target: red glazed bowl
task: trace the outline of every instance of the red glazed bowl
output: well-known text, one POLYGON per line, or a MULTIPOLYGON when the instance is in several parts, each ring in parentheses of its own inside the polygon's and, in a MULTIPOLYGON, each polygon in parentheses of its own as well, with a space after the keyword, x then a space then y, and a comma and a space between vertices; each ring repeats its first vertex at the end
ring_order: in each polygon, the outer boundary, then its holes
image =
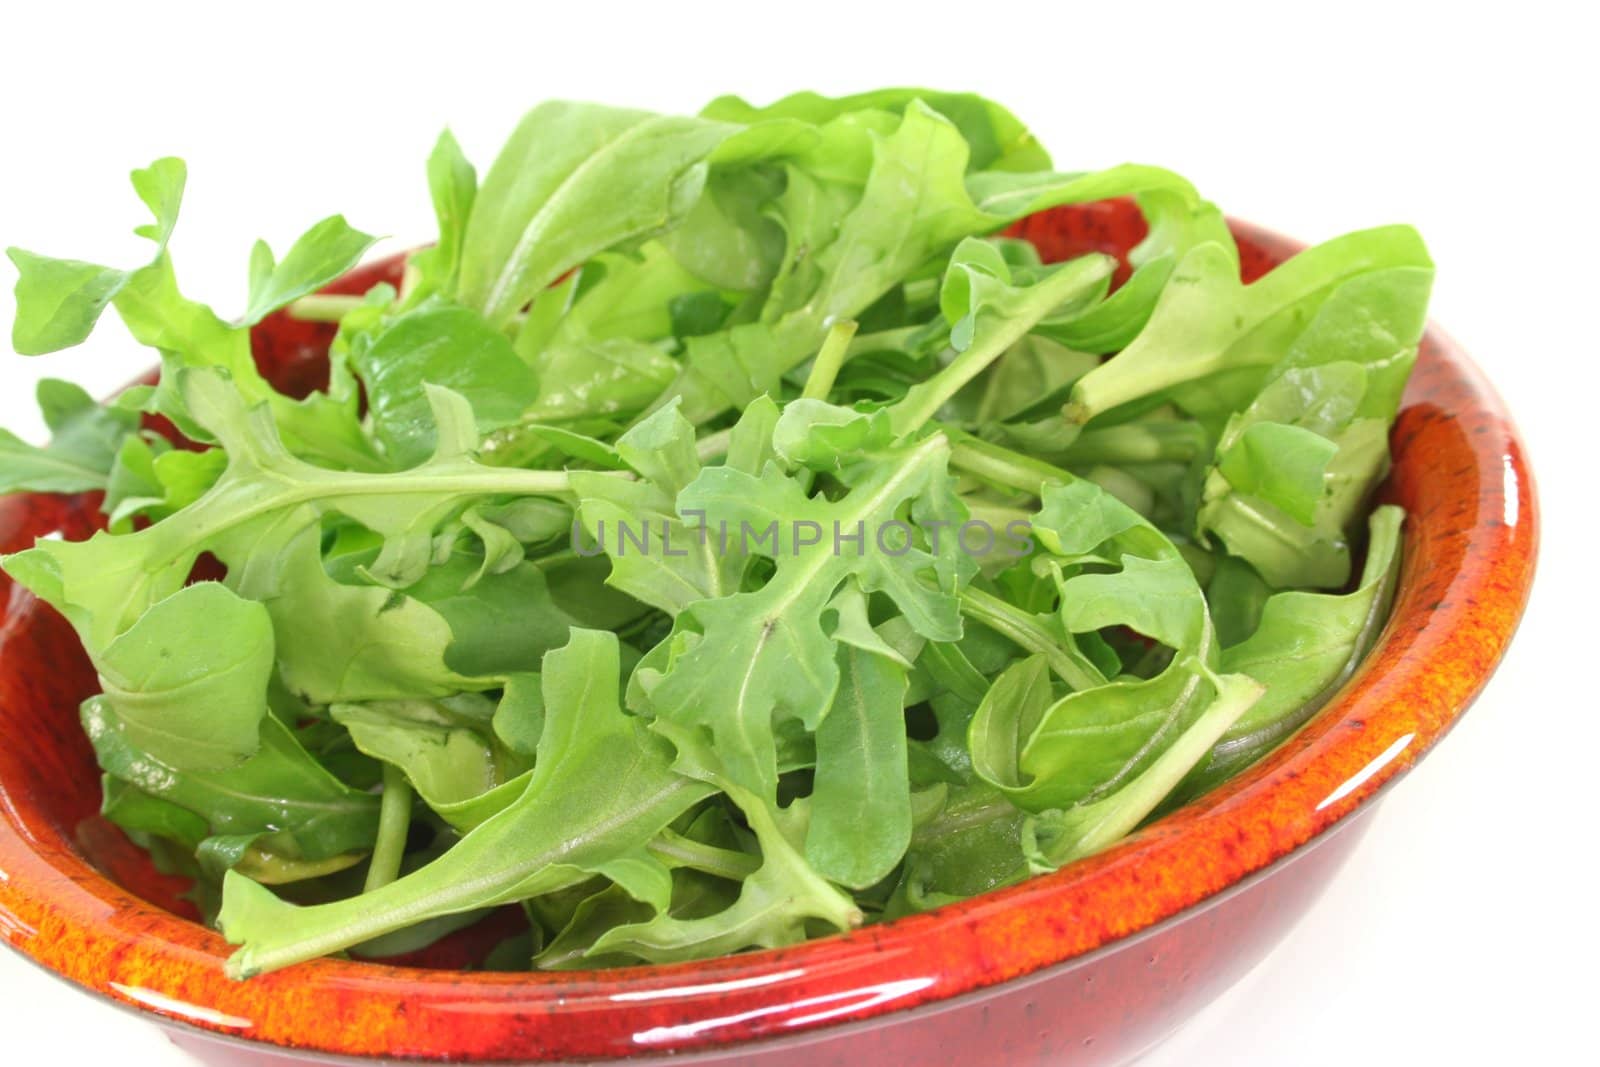
MULTIPOLYGON (((940 910, 799 946, 689 964, 570 974, 492 974, 323 959, 237 984, 221 973, 230 946, 186 912, 176 885, 96 815, 98 772, 75 711, 95 679, 69 628, 55 613, 0 576, 0 938, 42 965, 92 992, 154 1016, 178 1042, 211 1062, 257 1065, 340 1061, 351 1057, 468 1062, 545 1062, 621 1058, 797 1065, 876 1063, 1120 1064, 1152 1046, 1247 971, 1303 915, 1358 840, 1376 799, 1448 731, 1484 685, 1514 632, 1532 580, 1538 532, 1534 488, 1520 439, 1494 392, 1449 338, 1429 330, 1393 436, 1395 467, 1384 494, 1407 509, 1403 570, 1392 619, 1366 664, 1315 721, 1242 777, 1098 855, 1053 874, 940 910)), ((1019 225, 1050 259, 1095 249, 1122 254, 1144 234, 1132 205, 1113 202, 1046 212, 1019 225)), ((317 386, 331 329, 273 316, 256 329, 256 355, 271 378, 293 392, 317 386)), ((94 500, 24 497, 0 503, 0 550, 14 551, 44 534, 84 537, 97 522, 94 500)), ((1292 255, 1299 246, 1250 225, 1235 225, 1247 280, 1292 255)), ((357 293, 399 270, 395 259, 360 269, 332 289, 357 293)), ((461 966, 472 946, 459 943, 433 966, 461 966)))

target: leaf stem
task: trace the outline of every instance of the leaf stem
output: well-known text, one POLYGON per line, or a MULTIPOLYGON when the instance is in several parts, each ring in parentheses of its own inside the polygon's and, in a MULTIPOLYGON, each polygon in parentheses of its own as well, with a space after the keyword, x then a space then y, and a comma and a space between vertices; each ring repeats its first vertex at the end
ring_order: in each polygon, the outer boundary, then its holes
POLYGON ((411 817, 413 790, 403 771, 390 763, 383 766, 383 784, 377 837, 365 881, 363 892, 371 892, 393 882, 398 878, 409 831, 411 817))
POLYGON ((1198 423, 1173 420, 1132 423, 1086 430, 1077 437, 1061 456, 1075 464, 1120 464, 1161 462, 1189 462, 1205 450, 1208 444, 1207 433, 1198 423))
POLYGON ((970 314, 976 317, 975 333, 970 345, 933 376, 913 385, 902 399, 889 408, 891 422, 898 438, 913 433, 937 414, 940 408, 1027 334, 1050 311, 1109 272, 1109 259, 1086 256, 1063 267, 1033 289, 1027 306, 1019 309, 1005 309, 998 315, 988 309, 974 309, 970 314))
POLYGON ((952 435, 952 449, 950 461, 952 466, 1004 487, 1019 490, 1037 498, 1045 486, 1066 484, 1074 480, 1074 476, 1060 468, 996 444, 965 435, 952 435))
POLYGON ((1080 691, 1104 685, 1107 680, 1082 654, 1045 628, 1037 619, 1011 604, 981 590, 968 586, 960 592, 962 613, 1006 637, 1027 651, 1044 655, 1055 673, 1075 690, 1080 691))
POLYGON ((851 341, 856 332, 858 325, 853 319, 835 323, 829 331, 816 357, 802 392, 802 398, 809 399, 825 400, 831 392, 838 373, 847 357, 851 341))
POLYGON ((904 349, 907 343, 928 329, 926 325, 920 324, 877 331, 855 335, 851 340, 844 358, 845 362, 862 355, 880 351, 896 351, 904 349))
POLYGON ((290 317, 301 321, 329 323, 338 323, 351 311, 363 305, 365 297, 358 295, 326 294, 319 293, 301 297, 288 305, 287 312, 290 317))
POLYGON ((665 860, 730 881, 741 882, 760 868, 762 860, 755 856, 698 842, 666 829, 647 846, 649 850, 665 860))

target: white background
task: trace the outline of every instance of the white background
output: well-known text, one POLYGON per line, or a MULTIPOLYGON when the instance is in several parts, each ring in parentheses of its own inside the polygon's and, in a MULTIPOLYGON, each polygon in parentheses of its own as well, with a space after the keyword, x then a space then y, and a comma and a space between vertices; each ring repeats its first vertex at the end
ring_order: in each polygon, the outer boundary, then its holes
MULTIPOLYGON (((1308 240, 1395 220, 1418 225, 1439 264, 1434 313, 1479 359, 1521 420, 1540 479, 1546 533, 1536 597, 1516 646, 1473 714, 1385 804, 1367 841, 1315 912, 1263 965, 1144 1064, 1573 1063, 1592 1059, 1594 915, 1593 757, 1597 747, 1592 552, 1597 411, 1595 104, 1593 39, 1570 4, 1467 5, 1215 4, 922 3, 893 14, 866 1, 806 4, 579 4, 589 15, 471 4, 381 5, 362 15, 331 3, 203 6, 5 4, 0 26, 0 243, 122 266, 145 254, 129 228, 144 218, 124 175, 161 154, 187 157, 191 187, 173 248, 186 288, 225 313, 241 309, 248 247, 260 235, 281 251, 309 223, 336 210, 401 247, 429 234, 422 160, 447 122, 482 169, 523 109, 555 94, 663 110, 690 110, 722 91, 764 101, 801 87, 836 93, 905 82, 985 92, 1030 120, 1063 168, 1090 168, 1133 159, 1177 168, 1229 211, 1308 240)), ((150 1027, 51 981, 8 952, 0 952, 0 1061, 24 1065, 58 1058, 142 1067, 189 1063, 150 1027)), ((40 374, 73 377, 102 394, 151 362, 112 325, 80 350, 34 361, 0 356, 0 425, 37 437, 30 387, 40 374)), ((0 321, 12 318, 8 277, 0 321)))

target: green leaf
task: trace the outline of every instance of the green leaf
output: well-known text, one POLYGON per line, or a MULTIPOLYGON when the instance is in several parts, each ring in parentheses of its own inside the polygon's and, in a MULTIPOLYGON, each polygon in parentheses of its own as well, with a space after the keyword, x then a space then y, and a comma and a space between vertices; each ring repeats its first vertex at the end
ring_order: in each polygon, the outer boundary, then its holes
POLYGON ((1372 271, 1340 284, 1284 354, 1248 405, 1229 418, 1218 442, 1215 463, 1206 478, 1196 524, 1202 534, 1213 533, 1275 586, 1339 587, 1350 576, 1349 540, 1371 493, 1388 468, 1387 430, 1398 408, 1423 327, 1433 271, 1424 264, 1372 271))
POLYGON ((263 242, 258 242, 251 264, 251 283, 243 324, 249 326, 259 322, 268 314, 338 278, 353 267, 378 239, 351 227, 341 214, 321 220, 295 241, 281 262, 274 263, 271 251, 263 242))
POLYGON ((445 653, 445 663, 460 674, 479 679, 501 679, 536 669, 545 653, 564 644, 574 620, 554 602, 541 569, 526 561, 498 573, 481 576, 481 558, 459 552, 444 563, 435 565, 407 592, 440 614, 450 627, 451 641, 445 653))
POLYGON ((813 871, 794 843, 806 836, 807 801, 797 801, 781 814, 729 778, 719 756, 697 732, 666 725, 665 730, 678 751, 677 765, 688 775, 715 784, 739 807, 760 845, 761 866, 743 879, 737 899, 726 908, 701 917, 683 917, 664 910, 648 921, 613 927, 594 942, 588 953, 596 957, 617 952, 655 963, 711 956, 752 947, 778 947, 804 940, 811 920, 842 930, 859 925, 863 916, 853 902, 813 871))
POLYGON ((1090 573, 1075 576, 1060 583, 1062 621, 1069 632, 1083 633, 1122 624, 1173 649, 1196 649, 1206 641, 1210 622, 1192 570, 1176 551, 1153 560, 1129 553, 1123 556, 1121 569, 1114 574, 1090 573))
POLYGON ((131 412, 100 406, 78 386, 47 378, 38 384, 38 401, 53 439, 41 449, 29 445, 0 429, 0 494, 18 492, 73 493, 105 488, 121 447, 137 429, 137 417, 131 412))
POLYGON ((155 797, 203 817, 213 834, 266 836, 305 859, 321 859, 369 847, 377 828, 378 798, 345 787, 308 755, 289 728, 270 715, 261 720, 260 749, 244 763, 219 771, 180 771, 132 745, 107 698, 98 696, 84 702, 82 722, 102 767, 111 775, 155 797))
POLYGON ((296 454, 342 467, 376 469, 376 457, 362 433, 358 417, 359 398, 353 387, 339 394, 315 393, 303 400, 294 400, 275 391, 257 371, 252 354, 249 329, 224 323, 210 308, 187 299, 180 292, 170 258, 163 253, 154 263, 133 273, 115 299, 117 311, 136 340, 162 352, 163 376, 149 407, 172 420, 192 440, 213 441, 210 430, 196 421, 185 405, 178 382, 184 370, 215 367, 227 373, 248 404, 268 403, 284 443, 296 454))
POLYGON ((241 763, 258 749, 261 720, 267 711, 266 691, 274 660, 273 628, 267 611, 261 604, 243 600, 220 584, 208 582, 188 586, 154 605, 93 659, 108 702, 129 742, 177 770, 217 770, 241 763))
POLYGON ((1114 263, 1105 256, 1084 256, 1060 266, 1040 269, 1034 278, 1015 277, 994 246, 969 238, 953 253, 941 291, 941 310, 951 329, 951 345, 960 354, 936 374, 912 386, 901 401, 889 410, 897 434, 910 433, 935 416, 946 402, 1028 333, 1037 323, 1064 308, 1078 307, 1099 297, 1110 278, 1114 263))
POLYGON ((1044 487, 1032 530, 1056 557, 1047 561, 1060 592, 1058 613, 1066 633, 1088 633, 1120 624, 1172 648, 1170 662, 1152 678, 1126 677, 1080 689, 1055 700, 1040 675, 1042 660, 1027 659, 998 680, 974 715, 969 734, 975 771, 1021 806, 1033 812, 1090 803, 1118 791, 1143 773, 1224 695, 1215 682, 1216 640, 1200 587, 1177 548, 1141 516, 1092 483, 1067 477, 1063 484, 1044 487), (1084 565, 1116 565, 1115 571, 1077 573, 1084 565))
POLYGON ((175 227, 185 187, 187 174, 184 161, 174 157, 164 157, 154 161, 146 168, 131 172, 130 179, 136 193, 154 217, 154 223, 135 227, 135 234, 154 242, 158 251, 164 251, 175 227))
POLYGON ((279 593, 277 573, 285 549, 326 512, 341 512, 384 537, 384 548, 371 569, 393 584, 422 577, 431 558, 433 529, 482 498, 547 493, 565 486, 563 475, 486 467, 471 457, 476 440, 471 413, 459 396, 429 387, 439 431, 439 447, 432 460, 406 473, 376 474, 334 470, 309 464, 288 454, 265 405, 251 409, 227 377, 216 370, 183 371, 178 387, 186 407, 224 445, 230 465, 214 486, 184 511, 147 529, 121 536, 102 533, 82 542, 46 541, 3 560, 7 572, 66 614, 93 655, 126 629, 144 610, 180 588, 201 551, 212 551, 230 567, 229 584, 251 599, 267 599, 279 593))
POLYGON ((662 238, 662 244, 689 273, 720 290, 757 293, 766 287, 779 270, 784 248, 782 227, 765 214, 784 186, 782 174, 772 167, 743 166, 736 169, 713 168, 703 194, 679 225, 662 238))
POLYGON ((626 338, 607 338, 565 343, 544 350, 534 363, 540 383, 537 399, 528 407, 528 418, 546 420, 566 420, 600 416, 630 417, 645 409, 673 379, 679 365, 657 346, 626 338))
POLYGON ((981 702, 971 725, 970 747, 974 770, 983 779, 1004 790, 1022 789, 1027 784, 1013 754, 1021 752, 1032 738, 1044 714, 1056 701, 1046 655, 1036 654, 1019 661, 997 676, 978 698, 981 702))
POLYGON ((1240 643, 1257 630, 1262 609, 1274 591, 1247 562, 1235 556, 1225 555, 1217 561, 1206 591, 1207 603, 1216 628, 1219 640, 1224 648, 1240 643))
POLYGON ((204 817, 146 792, 129 783, 108 774, 102 776, 102 816, 131 835, 150 835, 167 838, 175 842, 187 852, 193 853, 210 834, 209 824, 204 817))
POLYGON ((864 111, 879 110, 901 114, 916 101, 938 112, 953 123, 970 148, 970 168, 1009 171, 1034 171, 1050 167, 1049 155, 1020 120, 1002 105, 975 94, 944 92, 913 88, 895 88, 831 98, 808 92, 795 93, 760 109, 732 95, 713 100, 701 113, 708 118, 748 124, 763 120, 796 119, 816 125, 864 111))
POLYGON ((761 589, 693 602, 678 615, 672 637, 656 650, 682 649, 643 664, 638 674, 651 714, 679 725, 709 728, 731 780, 760 797, 772 796, 777 776, 774 722, 793 718, 814 730, 834 699, 838 683, 835 643, 822 629, 819 616, 845 578, 855 577, 866 590, 886 594, 925 637, 950 641, 961 635, 955 590, 961 575, 958 547, 947 536, 940 556, 912 546, 876 543, 903 504, 945 492, 947 443, 938 436, 878 456, 880 462, 838 502, 807 496, 802 486, 770 464, 759 478, 728 468, 707 468, 678 498, 678 513, 702 512, 708 525, 752 543, 765 531, 776 541, 759 550, 776 560, 776 573, 761 589), (833 531, 851 532, 866 530, 861 551, 833 551, 833 531))
POLYGON ((317 529, 309 525, 283 548, 277 562, 276 593, 264 600, 276 630, 280 675, 290 690, 316 705, 445 695, 472 687, 473 681, 449 667, 444 658, 455 637, 448 622, 437 610, 419 599, 381 587, 338 582, 326 572, 320 556, 317 529))
MULTIPOLYGON (((855 319, 921 262, 969 234, 999 225, 973 206, 963 181, 970 152, 957 127, 919 101, 910 103, 894 132, 876 141, 871 172, 863 189, 842 215, 811 200, 789 206, 788 210, 818 213, 817 221, 804 230, 836 233, 818 250, 809 251, 817 266, 805 283, 784 286, 780 299, 763 307, 761 323, 738 326, 724 333, 689 340, 684 373, 666 396, 682 396, 684 415, 696 424, 773 389, 780 376, 815 353, 833 322, 855 319)), ((790 219, 790 243, 796 239, 795 224, 790 219)))
POLYGON ((422 800, 436 809, 476 798, 501 784, 492 747, 481 732, 441 702, 412 700, 364 704, 338 704, 329 709, 333 719, 348 729, 358 748, 368 755, 401 768, 422 800))
POLYGON ((155 521, 181 510, 198 500, 217 480, 226 467, 226 454, 218 449, 192 451, 181 449, 159 450, 143 437, 129 436, 124 439, 108 479, 103 509, 109 516, 113 529, 120 533, 133 517, 143 515, 155 521))
POLYGON ((1021 837, 1025 814, 989 784, 980 782, 947 789, 945 798, 917 825, 898 886, 885 911, 889 918, 946 904, 1018 881, 1027 873, 1021 837))
MULTIPOLYGON (((569 476, 580 501, 580 523, 594 543, 591 554, 606 553, 612 567, 606 583, 638 600, 675 615, 696 601, 721 597, 737 590, 749 555, 737 535, 728 539, 707 516, 679 512, 678 495, 702 473, 693 428, 673 406, 660 410, 617 439, 616 451, 641 477, 636 482, 596 473, 574 472, 569 476)), ((778 416, 776 405, 765 398, 749 406, 735 431, 736 438, 769 438, 778 416)), ((730 448, 729 469, 753 474, 765 460, 764 454, 747 446, 730 448)))
POLYGON ((1419 237, 1410 227, 1396 226, 1363 231, 1335 239, 1301 253, 1248 286, 1241 283, 1233 249, 1210 242, 1194 246, 1178 264, 1143 331, 1115 357, 1075 383, 1067 409, 1068 421, 1082 424, 1121 405, 1228 372, 1262 373, 1277 362, 1331 292, 1347 281, 1371 271, 1431 266, 1419 237))
POLYGON ((811 802, 811 819, 805 842, 805 856, 813 868, 829 880, 859 890, 881 881, 899 863, 911 838, 912 820, 903 707, 907 684, 906 667, 881 651, 841 640, 837 653, 839 681, 834 701, 816 731, 817 764, 811 802))
POLYGON ((492 729, 497 739, 508 748, 521 755, 531 757, 536 754, 538 744, 543 732, 546 713, 539 677, 533 674, 517 674, 508 680, 492 721, 492 729))
MULTIPOLYGON (((77 345, 89 336, 102 312, 125 286, 133 273, 72 260, 54 259, 11 247, 6 251, 19 273, 15 291, 17 312, 13 327, 13 348, 22 355, 41 355, 77 345)), ((135 233, 156 243, 156 259, 163 257, 179 210, 187 172, 183 161, 171 157, 157 160, 146 169, 134 171, 130 177, 137 193, 154 215, 156 222, 137 227, 135 233)))
POLYGON ((457 281, 465 232, 477 194, 477 177, 475 169, 466 158, 449 129, 442 131, 427 162, 427 177, 439 233, 437 244, 412 256, 410 262, 422 273, 424 280, 419 283, 419 291, 452 291, 457 281))
POLYGON ((1257 496, 1275 506, 1304 526, 1313 523, 1316 506, 1323 496, 1326 471, 1338 448, 1336 444, 1303 427, 1273 422, 1259 422, 1248 426, 1218 458, 1217 469, 1233 489, 1241 493, 1257 496))
POLYGON ((1029 820, 1023 830, 1023 844, 1033 871, 1053 870, 1068 862, 1098 852, 1133 831, 1180 782, 1184 775, 1202 759, 1210 746, 1260 698, 1263 686, 1244 675, 1230 674, 1212 678, 1210 683, 1217 694, 1201 714, 1146 767, 1111 795, 1064 810, 1047 811, 1029 820))
MULTIPOLYGON (((132 175, 136 190, 156 216, 156 222, 135 231, 157 243, 156 255, 147 266, 126 272, 69 261, 50 260, 14 248, 9 253, 19 268, 18 316, 13 332, 18 351, 36 354, 76 345, 89 335, 105 307, 112 303, 138 341, 160 349, 168 371, 185 366, 220 366, 228 370, 253 401, 271 401, 283 425, 285 437, 301 452, 360 466, 368 452, 360 435, 354 391, 342 398, 314 397, 297 403, 274 392, 255 370, 249 343, 249 321, 237 327, 224 324, 210 309, 186 299, 179 292, 166 245, 175 224, 185 178, 183 162, 168 158, 132 175)), ((371 242, 335 217, 317 226, 297 243, 282 265, 273 265, 270 251, 260 244, 251 259, 252 295, 250 314, 260 318, 279 299, 291 299, 347 270, 371 242)), ((194 437, 194 426, 168 384, 157 392, 153 405, 194 437)))
POLYGON ((424 385, 450 389, 469 403, 479 434, 516 423, 539 395, 538 383, 502 333, 491 328, 481 315, 464 307, 424 306, 395 318, 369 343, 353 350, 352 363, 365 385, 373 428, 389 459, 398 467, 412 466, 428 457, 436 447, 435 422, 424 385))
POLYGON ((21 355, 42 355, 74 346, 88 338, 104 309, 126 283, 127 272, 79 261, 44 257, 13 246, 6 253, 19 274, 14 290, 17 312, 12 331, 12 347, 21 355))
POLYGON ((545 658, 543 684, 547 716, 535 766, 521 797, 467 834, 443 856, 381 888, 358 897, 303 908, 288 904, 253 882, 229 873, 219 923, 226 938, 242 946, 229 961, 229 973, 242 978, 332 952, 432 917, 521 900, 574 883, 639 848, 684 811, 710 793, 710 787, 672 772, 669 747, 618 707, 618 645, 613 635, 574 629, 571 644, 545 658))
POLYGON ((1265 602, 1257 629, 1246 639, 1222 650, 1221 663, 1225 671, 1247 674, 1267 687, 1263 698, 1233 724, 1184 783, 1183 796, 1194 797, 1243 770, 1301 727, 1350 679, 1379 636, 1388 615, 1399 576, 1402 510, 1387 505, 1372 512, 1366 562, 1357 589, 1344 595, 1297 591, 1277 593, 1265 602))
POLYGON ((503 325, 540 291, 578 263, 623 241, 665 231, 686 215, 699 196, 706 178, 706 158, 734 129, 726 124, 579 103, 549 102, 527 113, 482 181, 466 230, 462 252, 460 302, 482 311, 493 325, 503 325))

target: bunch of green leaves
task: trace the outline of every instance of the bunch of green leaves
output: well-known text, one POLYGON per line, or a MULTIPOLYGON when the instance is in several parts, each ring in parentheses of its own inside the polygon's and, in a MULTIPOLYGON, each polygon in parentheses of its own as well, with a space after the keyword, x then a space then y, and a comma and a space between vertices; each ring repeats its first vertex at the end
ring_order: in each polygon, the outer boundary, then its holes
POLYGON ((104 814, 168 866, 193 876, 210 920, 240 947, 229 971, 243 977, 335 952, 375 959, 424 947, 499 907, 517 906, 527 929, 491 954, 490 965, 549 969, 679 960, 792 943, 981 893, 1100 850, 1261 759, 1335 694, 1378 637, 1398 575, 1402 514, 1368 506, 1422 327, 1432 267, 1410 229, 1368 230, 1319 245, 1248 285, 1223 216, 1179 175, 1144 165, 1063 174, 1014 114, 974 94, 887 90, 834 99, 801 93, 761 108, 728 96, 691 118, 562 101, 533 108, 482 177, 448 132, 426 162, 438 241, 407 256, 401 281, 352 296, 320 293, 373 243, 335 215, 315 225, 279 259, 258 242, 240 316, 229 319, 181 294, 169 250, 186 176, 176 159, 134 173, 152 259, 124 270, 10 250, 18 275, 14 348, 35 356, 81 343, 109 307, 161 361, 160 380, 101 405, 64 381, 39 386, 49 445, 0 434, 0 492, 101 493, 107 529, 79 542, 45 539, 2 560, 5 572, 71 622, 101 681, 81 716, 104 773, 104 814), (1115 259, 1095 253, 1052 264, 1005 228, 1030 213, 1116 197, 1132 197, 1148 225, 1117 286, 1115 259), (277 391, 251 359, 251 330, 280 315, 335 322, 327 388, 298 398, 277 391))

